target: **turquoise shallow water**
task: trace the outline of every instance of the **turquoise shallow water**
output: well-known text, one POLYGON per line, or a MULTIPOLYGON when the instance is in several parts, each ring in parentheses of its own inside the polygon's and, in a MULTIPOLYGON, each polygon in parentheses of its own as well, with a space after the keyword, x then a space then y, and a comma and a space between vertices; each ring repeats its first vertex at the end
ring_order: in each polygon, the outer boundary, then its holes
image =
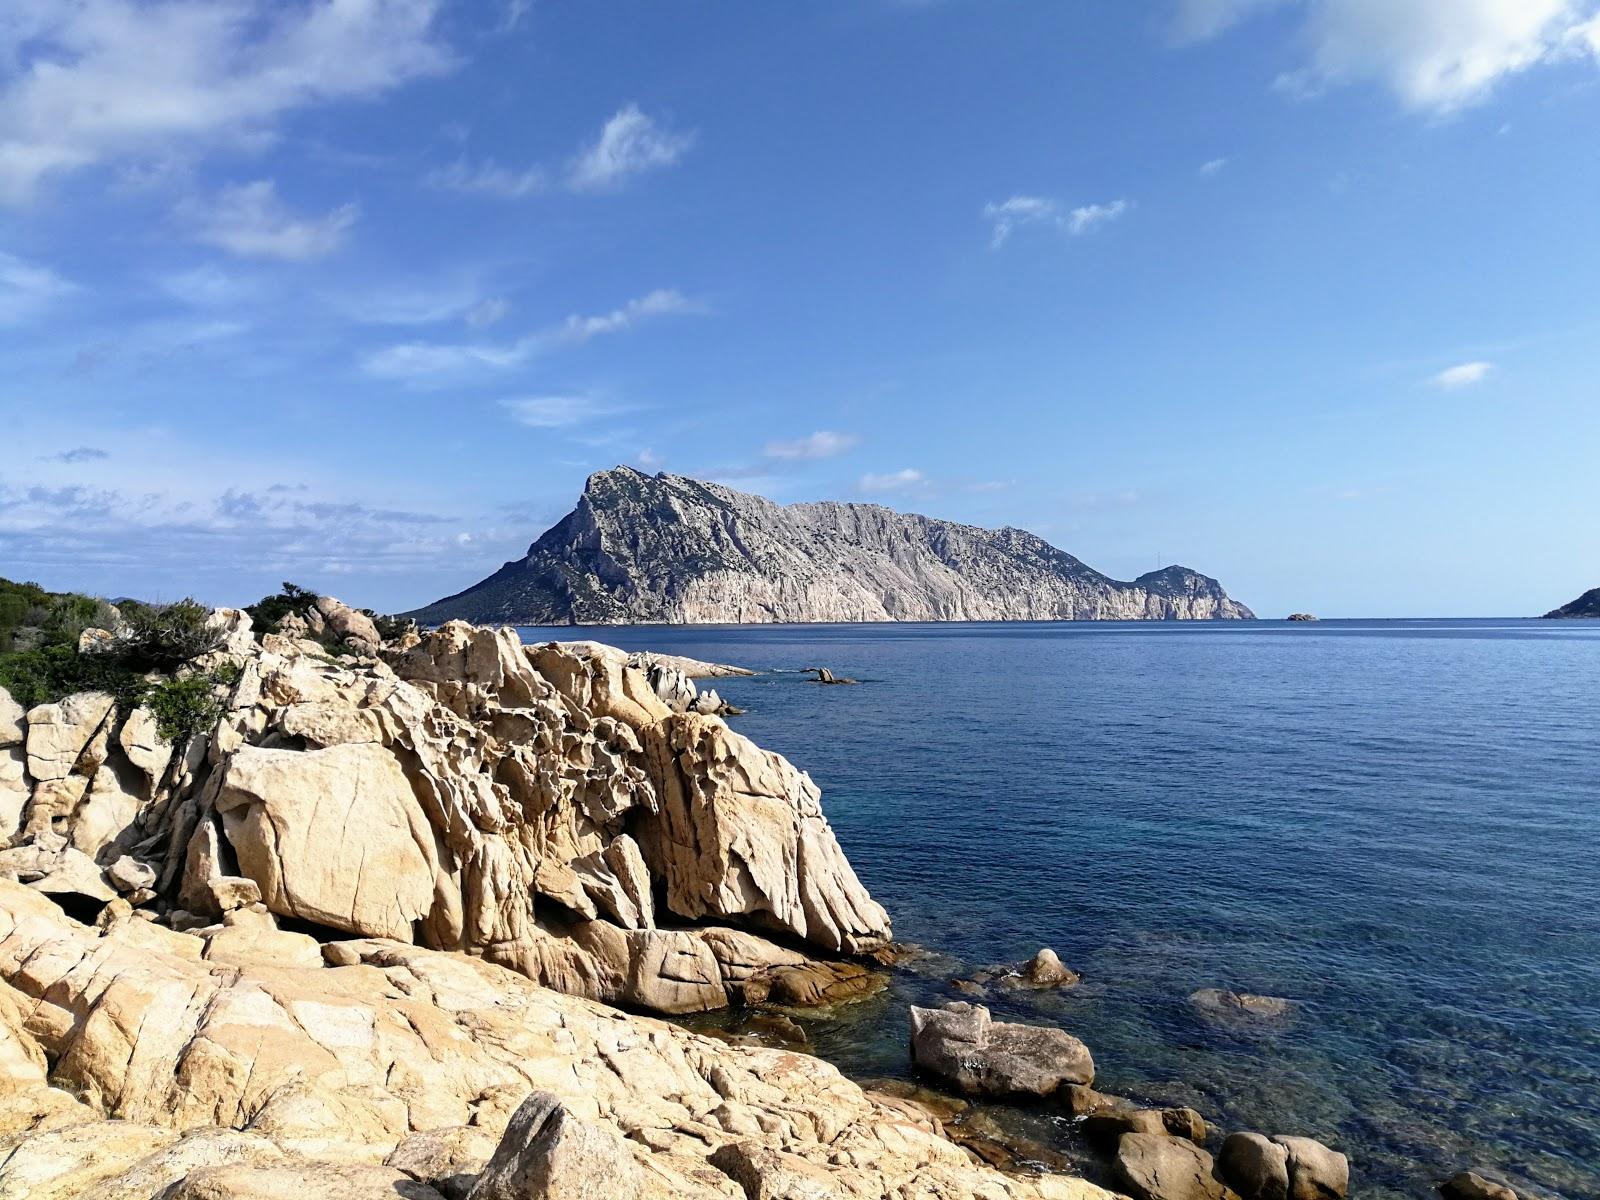
POLYGON ((524 631, 527 639, 591 637, 778 672, 714 685, 750 712, 733 725, 811 772, 857 873, 895 918, 897 935, 948 956, 898 978, 889 996, 810 1030, 819 1050, 855 1075, 907 1075, 905 1003, 946 998, 949 974, 1054 946, 1086 981, 1071 993, 995 1000, 997 1014, 1065 1025, 1093 1047, 1103 1088, 1156 1100, 1190 1102, 1223 1127, 1312 1134, 1350 1153, 1358 1197, 1430 1197, 1432 1183, 1464 1166, 1491 1167, 1533 1196, 1600 1198, 1600 622, 1398 621, 1224 624, 1035 624, 612 628, 524 631), (1224 987, 1294 998, 1299 1008, 1281 1027, 1219 1029, 1185 1000, 1199 987, 1224 987), (860 687, 819 688, 792 672, 815 663, 864 681, 860 687))

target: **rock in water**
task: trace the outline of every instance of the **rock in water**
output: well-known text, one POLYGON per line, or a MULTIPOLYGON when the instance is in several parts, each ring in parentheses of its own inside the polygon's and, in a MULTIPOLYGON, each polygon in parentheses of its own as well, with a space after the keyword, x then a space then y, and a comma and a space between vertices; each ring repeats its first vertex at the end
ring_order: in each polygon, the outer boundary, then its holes
POLYGON ((1508 1186, 1487 1179, 1473 1171, 1462 1171, 1438 1186, 1443 1200, 1519 1200, 1517 1193, 1508 1186))
POLYGON ((967 1095, 1044 1098, 1069 1085, 1087 1085, 1093 1082, 1094 1068, 1090 1051, 1080 1040, 1060 1029, 992 1021, 988 1008, 957 1001, 940 1009, 910 1008, 913 1058, 918 1066, 942 1078, 967 1095))
POLYGON ((793 622, 1251 618, 1251 611, 1230 598, 1215 580, 1176 565, 1127 582, 1113 580, 1032 534, 1013 528, 990 530, 896 512, 877 505, 818 502, 784 506, 713 483, 619 467, 591 475, 575 510, 531 545, 528 554, 467 590, 407 614, 427 624, 454 619, 516 624, 746 623, 793 622))
POLYGON ((1123 1135, 1118 1143, 1115 1161, 1116 1176, 1133 1200, 1239 1200, 1234 1192, 1215 1177, 1212 1156, 1193 1142, 1154 1133, 1131 1132, 1123 1135))
POLYGON ((1224 1141, 1218 1161, 1220 1173, 1244 1200, 1287 1200, 1289 1193, 1288 1151, 1281 1145, 1258 1133, 1241 1132, 1229 1135, 1224 1141))
POLYGON ((1191 1005, 1207 1017, 1227 1019, 1258 1018, 1268 1020, 1282 1019, 1292 1013, 1295 1006, 1293 1001, 1284 998, 1210 988, 1196 990, 1189 998, 1191 1005))

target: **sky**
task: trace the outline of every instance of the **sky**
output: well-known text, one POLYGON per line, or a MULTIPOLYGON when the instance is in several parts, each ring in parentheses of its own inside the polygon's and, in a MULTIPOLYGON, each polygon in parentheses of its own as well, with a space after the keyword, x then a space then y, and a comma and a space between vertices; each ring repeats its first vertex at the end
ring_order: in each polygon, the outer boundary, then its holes
POLYGON ((1146 3, 823 0, 812 4, 389 0, 6 0, 0 27, 0 575, 115 596, 245 603, 289 580, 385 611, 414 607, 478 581, 571 509, 589 473, 622 463, 719 481, 780 500, 859 500, 985 526, 1023 526, 1118 579, 1176 561, 1208 573, 1264 616, 1494 616, 1538 614, 1600 581, 1600 0, 1150 0, 1146 3))

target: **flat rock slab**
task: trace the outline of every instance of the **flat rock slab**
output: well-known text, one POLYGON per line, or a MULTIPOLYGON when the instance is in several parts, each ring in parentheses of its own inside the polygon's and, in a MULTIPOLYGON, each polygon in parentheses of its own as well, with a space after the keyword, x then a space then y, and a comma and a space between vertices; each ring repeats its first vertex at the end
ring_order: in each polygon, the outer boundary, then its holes
POLYGON ((1094 1078, 1094 1066, 1089 1049, 1077 1038, 1060 1029, 992 1021, 988 1008, 958 1001, 939 1009, 911 1007, 911 1034, 914 1062, 969 1095, 1045 1098, 1070 1085, 1088 1085, 1094 1078))

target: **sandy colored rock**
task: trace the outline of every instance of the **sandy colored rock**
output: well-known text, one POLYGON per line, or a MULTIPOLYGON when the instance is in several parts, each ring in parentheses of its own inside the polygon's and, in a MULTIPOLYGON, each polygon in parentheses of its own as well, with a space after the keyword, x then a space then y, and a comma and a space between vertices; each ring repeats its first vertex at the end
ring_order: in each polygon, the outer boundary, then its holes
POLYGON ((203 1168, 235 1164, 259 1166, 280 1163, 286 1156, 274 1143, 259 1134, 222 1128, 204 1128, 191 1131, 137 1161, 129 1168, 96 1184, 77 1200, 165 1200, 167 1189, 203 1168))
POLYGON ((145 1159, 154 1150, 177 1139, 172 1129, 136 1122, 94 1121, 0 1139, 0 1200, 79 1200, 87 1190, 145 1159))
POLYGON ((1272 1139, 1287 1150, 1289 1174, 1289 1200, 1344 1200, 1349 1188, 1349 1165, 1346 1156, 1311 1138, 1279 1135, 1272 1139))
POLYGON ((413 924, 429 914, 436 870, 432 832, 416 806, 409 782, 394 757, 376 745, 340 745, 313 751, 272 750, 242 745, 227 761, 216 800, 227 837, 245 874, 257 882, 266 906, 279 915, 302 918, 358 934, 411 940, 413 924))
POLYGON ((31 788, 26 776, 26 751, 20 743, 0 748, 0 848, 4 847, 21 831, 24 812, 30 800, 31 788))
POLYGON ((1007 1097, 1046 1097, 1068 1085, 1093 1083, 1094 1067, 1089 1050, 1080 1040, 1060 1029, 992 1021, 988 1008, 957 1001, 940 1009, 910 1008, 913 1059, 919 1067, 947 1081, 965 1094, 1007 1097))
POLYGON ((1461 1171, 1438 1186, 1443 1200, 1519 1200, 1516 1192, 1508 1186, 1488 1179, 1472 1171, 1461 1171))
POLYGON ((750 916, 829 950, 860 954, 886 944, 892 934, 887 916, 860 884, 821 811, 819 791, 808 776, 777 755, 763 750, 716 718, 683 713, 649 728, 647 735, 653 777, 660 790, 660 809, 645 831, 644 850, 655 872, 668 880, 667 903, 674 913, 686 918, 750 916))
POLYGON ((286 1165, 231 1165, 204 1168, 187 1176, 184 1181, 167 1193, 163 1200, 443 1200, 438 1192, 395 1169, 376 1165, 311 1162, 286 1165))
MULTIPOLYGON (((930 1126, 871 1096, 819 1059, 780 1050, 730 1047, 663 1023, 543 989, 522 976, 475 958, 375 938, 334 943, 346 965, 296 968, 262 960, 220 970, 183 952, 203 940, 129 917, 101 931, 69 920, 53 903, 18 885, 0 881, 0 978, 19 995, 27 1032, 55 1064, 51 1082, 80 1093, 98 1115, 157 1129, 139 1141, 104 1131, 79 1136, 127 1149, 99 1156, 97 1181, 126 1171, 168 1145, 180 1129, 244 1126, 286 1155, 282 1167, 210 1165, 191 1171, 170 1195, 290 1196, 295 1200, 348 1193, 314 1191, 302 1160, 313 1157, 364 1169, 344 1178, 352 1186, 397 1179, 393 1168, 374 1169, 419 1132, 471 1125, 496 1138, 526 1096, 547 1091, 582 1128, 606 1131, 608 1148, 622 1147, 648 1179, 668 1179, 681 1195, 740 1196, 739 1186, 707 1160, 724 1144, 748 1141, 803 1160, 829 1176, 838 1195, 856 1200, 902 1195, 938 1200, 1033 1200, 1099 1195, 1081 1181, 1017 1179, 982 1167, 930 1126)), ((27 1163, 62 1162, 63 1151, 45 1145, 27 1163)), ((19 1176, 9 1160, 0 1165, 0 1188, 19 1176)))
POLYGON ((385 1165, 402 1171, 414 1179, 432 1186, 449 1200, 463 1200, 494 1153, 498 1143, 483 1127, 460 1125, 414 1133, 405 1138, 385 1160, 385 1165))
POLYGON ((109 694, 96 692, 71 695, 59 703, 40 705, 28 712, 26 738, 28 773, 37 781, 61 780, 78 768, 81 775, 89 776, 104 758, 105 726, 111 715, 114 702, 109 694))
POLYGON ((1287 1200, 1289 1193, 1289 1172, 1288 1153, 1285 1147, 1258 1133, 1239 1132, 1231 1134, 1225 1139, 1217 1160, 1218 1171, 1226 1182, 1239 1193, 1243 1200, 1287 1200))
POLYGON ((160 734, 157 720, 148 708, 141 706, 134 709, 123 723, 116 740, 127 760, 143 775, 143 794, 147 797, 151 795, 167 769, 173 753, 173 744, 160 734))
POLYGON ((0 749, 22 745, 26 737, 26 713, 22 706, 15 700, 7 689, 0 687, 0 749))
POLYGON ((1155 1133, 1132 1132, 1123 1135, 1117 1146, 1114 1168, 1117 1178, 1133 1200, 1238 1200, 1237 1195, 1215 1176, 1212 1156, 1192 1142, 1155 1133))

